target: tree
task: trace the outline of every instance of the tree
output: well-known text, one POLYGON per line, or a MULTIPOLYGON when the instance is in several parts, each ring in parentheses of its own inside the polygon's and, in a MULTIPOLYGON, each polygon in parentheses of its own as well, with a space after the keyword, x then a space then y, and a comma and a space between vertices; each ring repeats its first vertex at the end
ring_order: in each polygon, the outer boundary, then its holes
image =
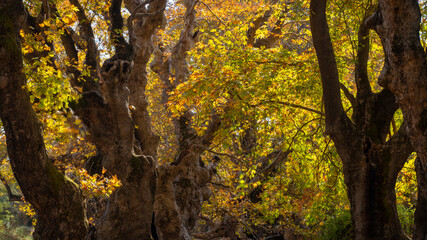
POLYGON ((20 1, 6 1, 0 6, 1 24, 1 42, 2 76, 0 92, 0 114, 7 138, 8 153, 15 176, 26 198, 34 207, 38 214, 38 224, 34 234, 34 239, 82 239, 86 236, 87 228, 87 223, 85 219, 85 208, 80 190, 71 180, 59 173, 47 156, 39 123, 29 100, 29 94, 25 87, 26 78, 22 70, 22 61, 20 45, 17 36, 21 25, 25 19, 24 7, 20 1), (33 182, 33 177, 38 180, 33 182))
MULTIPOLYGON (((355 70, 355 79, 357 87, 357 97, 349 96, 353 109, 353 113, 351 121, 343 109, 341 101, 339 77, 325 12, 327 1, 311 1, 311 25, 314 44, 318 58, 323 88, 323 100, 325 105, 326 123, 327 132, 334 141, 338 152, 343 162, 344 172, 348 195, 351 205, 352 216, 355 226, 356 239, 407 239, 400 228, 395 205, 395 184, 397 175, 401 169, 412 151, 416 151, 418 155, 422 157, 425 151, 425 132, 423 137, 419 128, 422 124, 422 104, 410 105, 420 109, 417 113, 413 112, 404 114, 404 122, 397 133, 387 139, 387 133, 394 113, 400 106, 404 112, 409 108, 401 99, 416 99, 424 102, 423 84, 419 85, 426 78, 422 74, 424 70, 424 53, 418 36, 419 26, 419 16, 418 4, 414 1, 394 1, 380 1, 378 11, 370 17, 368 10, 359 27, 358 42, 358 58, 355 70), (385 65, 378 81, 385 88, 378 93, 373 93, 368 78, 366 65, 369 53, 369 28, 375 27, 381 38, 385 54, 385 65), (404 59, 417 62, 414 66, 417 70, 412 69, 406 73, 405 65, 400 64, 404 59), (390 54, 396 51, 400 54, 405 54, 406 48, 411 54, 397 55, 390 54), (410 81, 418 82, 418 88, 408 88, 414 83, 410 81), (393 88, 388 82, 395 84, 393 88), (415 120, 418 127, 413 126, 415 120), (402 22, 408 23, 407 27, 402 22), (413 141, 416 136, 418 141, 413 141), (390 12, 384 12, 386 8, 390 12), (389 65, 394 63, 393 68, 389 65), (391 69, 396 72, 392 74, 391 69)), ((419 203, 423 202, 422 185, 419 185, 419 203)), ((417 212, 424 208, 421 203, 417 207, 417 212)), ((349 93, 343 89, 347 97, 349 93)))
POLYGON ((385 56, 385 63, 378 81, 382 86, 391 90, 395 95, 402 112, 407 125, 406 130, 410 137, 411 142, 418 157, 417 169, 418 189, 418 194, 417 209, 415 215, 415 222, 414 239, 424 239, 427 235, 427 226, 425 222, 426 186, 426 176, 425 172, 427 159, 427 103, 427 84, 425 52, 421 44, 419 35, 421 14, 418 1, 379 1, 378 6, 378 10, 368 19, 367 23, 370 28, 375 30, 380 37, 383 45, 385 56))

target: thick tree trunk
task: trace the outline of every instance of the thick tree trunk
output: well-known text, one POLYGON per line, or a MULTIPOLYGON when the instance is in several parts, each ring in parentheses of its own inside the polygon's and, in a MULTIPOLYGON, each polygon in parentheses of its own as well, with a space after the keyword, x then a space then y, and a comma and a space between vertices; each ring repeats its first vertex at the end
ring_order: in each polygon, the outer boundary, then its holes
POLYGON ((31 106, 28 92, 26 88, 26 79, 22 69, 21 47, 17 38, 19 28, 17 19, 25 19, 24 14, 23 6, 21 1, 3 1, 0 5, 0 115, 6 133, 8 154, 14 174, 27 201, 32 204, 37 214, 37 223, 34 233, 34 239, 84 239, 87 233, 87 223, 85 213, 85 201, 77 185, 58 171, 47 156, 42 135, 42 131, 34 111, 31 106))
POLYGON ((157 189, 154 208, 155 214, 155 223, 158 235, 160 240, 174 239, 181 240, 190 240, 191 238, 187 229, 180 214, 178 205, 175 200, 175 198, 173 186, 173 182, 179 172, 178 173, 179 168, 176 166, 159 166, 158 171, 159 175, 157 179, 157 189))
POLYGON ((364 240, 393 239, 409 239, 402 230, 397 214, 394 188, 396 179, 395 177, 389 178, 382 177, 382 171, 373 166, 368 163, 363 167, 361 171, 357 171, 345 172, 346 185, 348 190, 348 195, 351 205, 351 211, 354 221, 354 227, 356 239, 364 240))
POLYGON ((397 176, 411 152, 411 146, 408 146, 408 140, 400 136, 396 136, 391 143, 381 146, 376 146, 370 142, 366 142, 362 145, 356 144, 351 155, 345 155, 341 149, 340 144, 337 144, 337 149, 343 159, 344 176, 351 207, 351 211, 354 222, 355 237, 360 240, 377 239, 409 239, 402 230, 399 220, 396 207, 395 186, 397 176))
MULTIPOLYGON (((151 38, 164 19, 164 10, 167 0, 145 1, 141 3, 134 1, 125 1, 125 5, 132 14, 128 22, 130 38, 130 44, 125 41, 122 34, 123 22, 121 15, 122 0, 113 0, 110 8, 111 28, 111 36, 117 53, 111 58, 105 61, 101 70, 100 88, 84 93, 81 101, 74 108, 76 113, 88 127, 91 141, 96 145, 101 157, 102 165, 107 169, 107 173, 114 174, 121 180, 122 186, 111 195, 104 215, 96 224, 96 238, 101 239, 151 239, 151 230, 156 184, 156 152, 159 138, 151 131, 149 115, 147 109, 148 103, 145 96, 145 89, 147 82, 147 75, 146 68, 152 52, 152 43, 151 38), (131 105, 132 115, 129 111, 131 105)), ((66 52, 70 56, 74 55, 72 47, 66 52)), ((99 76, 93 73, 91 81, 99 76)))
POLYGON ((160 166, 158 170, 157 187, 155 205, 155 221, 157 228, 157 232, 161 240, 175 239, 186 240, 192 239, 189 234, 195 225, 201 210, 202 204, 206 197, 203 193, 203 189, 213 176, 219 159, 215 158, 208 166, 201 166, 199 161, 201 152, 196 150, 186 155, 178 165, 160 166))
POLYGON ((91 139, 96 145, 102 156, 102 165, 107 169, 109 174, 117 175, 123 185, 110 196, 105 215, 98 221, 96 234, 98 239, 151 239, 151 226, 154 200, 156 176, 155 171, 155 163, 153 158, 140 155, 135 155, 133 150, 135 142, 134 135, 135 126, 129 111, 128 102, 129 91, 127 85, 129 74, 132 70, 130 62, 120 60, 105 62, 102 71, 102 93, 103 97, 94 91, 84 93, 81 101, 74 107, 75 111, 88 127, 91 139))
MULTIPOLYGON (((426 55, 420 41, 419 35, 421 14, 418 1, 414 0, 380 0, 377 11, 368 19, 367 24, 378 33, 381 39, 385 55, 385 62, 379 79, 379 83, 386 88, 390 89, 395 95, 399 105, 401 107, 404 118, 407 123, 407 131, 409 135, 413 146, 419 160, 418 169, 426 169, 427 163, 427 74, 426 55)), ((426 196, 425 173, 418 177, 418 183, 419 195, 415 220, 415 230, 414 239, 427 239, 427 223, 422 215, 425 210, 426 196)), ((418 174, 423 173, 418 170, 418 174)))
POLYGON ((122 186, 111 195, 105 215, 101 219, 97 231, 98 235, 98 239, 143 239, 151 239, 151 227, 153 207, 155 191, 155 181, 154 164, 152 159, 142 156, 132 158, 134 170, 126 178, 122 180, 122 186))
MULTIPOLYGON (((159 239, 191 239, 189 232, 194 228, 204 201, 208 194, 203 195, 203 192, 208 192, 210 191, 206 185, 213 176, 213 170, 219 162, 217 158, 208 166, 203 166, 200 160, 200 155, 210 144, 216 131, 219 127, 220 123, 220 117, 215 113, 213 114, 208 128, 203 136, 198 136, 193 128, 191 127, 192 115, 188 109, 181 112, 181 116, 173 118, 173 124, 175 128, 175 133, 178 139, 178 151, 175 155, 175 160, 170 166, 162 166, 158 168, 158 174, 156 198, 155 203, 155 222, 159 239)), ((174 90, 178 85, 186 81, 189 73, 186 60, 188 51, 193 47, 197 37, 193 32, 196 14, 195 9, 195 5, 199 2, 194 0, 183 1, 186 11, 184 17, 184 26, 181 32, 179 41, 174 45, 170 56, 162 49, 155 50, 155 58, 150 66, 152 70, 158 74, 166 87, 163 92, 162 97, 162 103, 166 109, 170 91, 174 90), (174 77, 174 81, 170 80, 174 77)))
POLYGON ((310 20, 314 46, 316 50, 321 74, 326 120, 326 130, 333 140, 343 163, 344 175, 351 207, 352 218, 354 223, 355 238, 359 240, 380 239, 409 239, 402 230, 397 214, 395 198, 395 185, 397 176, 412 151, 412 147, 405 131, 407 125, 402 125, 401 129, 386 142, 386 138, 393 115, 397 108, 393 94, 386 89, 376 94, 372 93, 367 72, 366 64, 369 53, 369 32, 362 21, 359 31, 358 57, 356 67, 356 78, 357 94, 356 98, 351 96, 354 109, 352 122, 347 116, 342 107, 339 86, 339 78, 332 44, 326 19, 326 0, 312 0, 310 20))

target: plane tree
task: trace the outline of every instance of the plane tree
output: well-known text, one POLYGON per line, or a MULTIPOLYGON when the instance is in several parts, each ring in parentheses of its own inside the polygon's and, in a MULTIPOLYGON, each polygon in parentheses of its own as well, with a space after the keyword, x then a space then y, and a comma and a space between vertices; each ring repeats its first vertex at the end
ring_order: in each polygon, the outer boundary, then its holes
MULTIPOLYGON (((425 68, 424 51, 421 47, 419 36, 419 27, 420 15, 418 3, 414 1, 380 1, 375 13, 371 12, 371 7, 367 7, 358 29, 357 61, 355 65, 355 80, 357 91, 356 96, 352 96, 344 89, 344 93, 352 104, 352 117, 348 116, 343 107, 340 91, 340 78, 328 26, 326 9, 327 1, 311 1, 311 27, 314 46, 316 50, 321 76, 326 119, 326 132, 333 140, 343 163, 344 175, 355 228, 356 239, 407 239, 406 235, 402 232, 396 211, 395 194, 396 177, 411 153, 415 151, 422 162, 425 151, 425 130, 423 134, 423 118, 425 90, 425 68), (369 58, 369 28, 375 29, 380 36, 384 51, 384 66, 377 81, 384 88, 378 92, 372 90, 367 70, 367 62, 369 58), (403 111, 404 121, 397 132, 391 136, 387 136, 394 113, 400 107, 403 111), (412 108, 414 112, 407 112, 412 108), (412 99, 409 108, 409 99, 412 99), (403 64, 409 62, 415 64, 403 64)), ((423 184, 424 174, 418 170, 419 190, 417 209, 418 214, 423 208, 423 184)), ((422 227, 416 227, 414 236, 416 239, 424 237, 422 227)))

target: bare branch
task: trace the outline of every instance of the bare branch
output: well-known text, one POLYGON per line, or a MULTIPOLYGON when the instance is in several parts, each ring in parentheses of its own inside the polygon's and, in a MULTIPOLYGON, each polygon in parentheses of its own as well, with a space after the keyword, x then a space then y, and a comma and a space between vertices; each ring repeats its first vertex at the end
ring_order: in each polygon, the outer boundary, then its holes
POLYGON ((348 89, 344 84, 340 83, 340 88, 344 93, 345 97, 348 99, 351 104, 352 107, 354 107, 356 103, 356 98, 354 96, 348 89))
POLYGON ((208 5, 202 1, 199 2, 204 5, 212 14, 222 25, 227 26, 222 20, 222 19, 219 18, 212 10, 209 5, 208 5))
POLYGON ((319 120, 321 119, 319 118, 315 118, 311 119, 312 120, 306 122, 300 126, 297 130, 297 131, 292 138, 289 144, 288 145, 288 149, 285 151, 287 151, 291 150, 291 146, 292 146, 295 140, 298 135, 302 130, 305 126, 314 121, 319 120))
POLYGON ((121 10, 122 0, 113 0, 110 7, 109 12, 109 17, 111 20, 110 33, 110 37, 112 40, 116 51, 116 55, 118 55, 120 59, 126 59, 126 60, 130 59, 132 50, 130 45, 128 44, 123 36, 123 28, 124 24, 123 22, 123 18, 121 14, 121 10))
MULTIPOLYGON (((225 156, 231 159, 233 162, 234 163, 237 165, 238 164, 240 164, 244 162, 243 160, 234 156, 230 154, 219 152, 215 151, 210 148, 211 149, 205 148, 205 150, 214 154, 217 155, 221 156, 225 156), (237 160, 235 161, 232 160, 237 160)), ((203 145, 202 147, 204 147, 203 145)))
POLYGON ((7 181, 1 174, 0 172, 0 180, 1 180, 3 184, 6 189, 9 199, 9 201, 21 201, 21 202, 23 201, 23 197, 22 196, 13 194, 13 193, 7 181))
POLYGON ((66 31, 67 31, 68 35, 69 33, 71 37, 74 42, 74 43, 79 50, 83 50, 85 49, 84 44, 85 40, 82 36, 77 34, 71 27, 67 27, 66 31))
POLYGON ((312 112, 318 114, 322 116, 324 116, 326 115, 322 112, 318 110, 307 107, 300 105, 292 103, 275 100, 263 100, 258 104, 254 105, 250 105, 255 107, 260 105, 264 103, 270 103, 283 105, 295 108, 301 109, 312 112))

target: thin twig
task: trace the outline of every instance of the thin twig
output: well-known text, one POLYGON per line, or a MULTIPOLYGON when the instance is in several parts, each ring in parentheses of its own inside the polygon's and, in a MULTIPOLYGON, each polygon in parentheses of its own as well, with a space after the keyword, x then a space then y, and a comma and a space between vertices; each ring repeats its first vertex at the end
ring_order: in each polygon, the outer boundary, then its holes
POLYGON ((324 117, 325 115, 324 113, 318 110, 307 107, 300 105, 292 103, 280 101, 274 100, 262 100, 260 104, 252 105, 256 107, 262 103, 274 103, 283 105, 295 108, 297 108, 313 112, 318 114, 324 117))
POLYGON ((252 229, 253 228, 251 228, 246 224, 242 221, 239 221, 252 235, 256 240, 260 240, 259 239, 258 237, 252 229))
POLYGON ((229 189, 230 188, 232 187, 228 186, 227 186, 220 183, 214 182, 209 182, 210 184, 218 186, 229 189))
POLYGON ((228 26, 215 14, 207 4, 202 1, 200 1, 213 15, 216 19, 217 18, 218 21, 226 27, 228 26))
POLYGON ((316 120, 320 120, 322 118, 315 118, 305 123, 299 128, 298 129, 296 133, 293 137, 289 145, 288 144, 288 149, 285 151, 290 151, 291 147, 295 140, 298 135, 306 125, 316 120))
MULTIPOLYGON (((227 25, 215 14, 207 4, 202 1, 199 2, 202 3, 212 14, 219 22, 227 28, 227 25)), ((232 35, 235 40, 239 42, 241 42, 235 35, 232 31, 232 35)))
POLYGON ((244 162, 242 160, 232 155, 225 153, 217 152, 211 149, 205 148, 206 150, 207 151, 217 155, 223 156, 227 156, 228 157, 236 160, 240 162, 240 163, 244 162))

